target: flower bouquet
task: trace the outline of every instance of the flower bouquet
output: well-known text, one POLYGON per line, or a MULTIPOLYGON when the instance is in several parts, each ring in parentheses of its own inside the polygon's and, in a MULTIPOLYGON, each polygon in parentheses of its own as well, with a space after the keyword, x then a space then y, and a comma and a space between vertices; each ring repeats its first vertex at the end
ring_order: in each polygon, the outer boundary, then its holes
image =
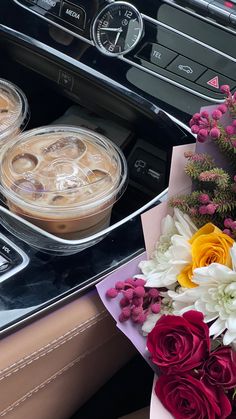
POLYGON ((100 297, 117 322, 117 326, 126 334, 154 370, 155 376, 151 404, 151 418, 162 419, 166 418, 185 419, 213 419, 236 418, 236 315, 236 135, 236 94, 232 95, 228 86, 222 86, 221 90, 226 96, 225 102, 217 107, 203 109, 192 117, 190 124, 191 130, 197 137, 196 145, 175 147, 173 151, 168 200, 142 215, 142 220, 147 254, 139 256, 121 269, 113 273, 97 286, 100 297))

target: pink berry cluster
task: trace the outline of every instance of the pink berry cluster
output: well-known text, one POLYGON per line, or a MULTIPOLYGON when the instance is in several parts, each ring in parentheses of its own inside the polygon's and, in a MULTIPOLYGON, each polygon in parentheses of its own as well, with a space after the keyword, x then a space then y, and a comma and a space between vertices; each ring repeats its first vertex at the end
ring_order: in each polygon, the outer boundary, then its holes
POLYGON ((211 201, 209 195, 205 193, 203 193, 199 195, 199 203, 200 205, 198 209, 198 213, 202 215, 214 215, 218 207, 218 205, 212 202, 211 201))
POLYGON ((214 140, 218 139, 223 135, 226 141, 231 141, 233 147, 236 147, 236 138, 232 138, 236 133, 236 120, 233 120, 232 124, 225 127, 221 126, 219 122, 223 115, 228 111, 233 111, 233 115, 236 111, 236 91, 232 96, 230 89, 228 85, 221 86, 221 92, 227 95, 224 104, 219 105, 212 113, 210 116, 207 111, 203 111, 199 113, 195 113, 190 121, 190 125, 192 133, 197 135, 197 140, 202 143, 206 141, 208 137, 214 140))
POLYGON ((119 316, 119 321, 124 322, 130 319, 137 324, 143 324, 147 318, 149 313, 159 313, 161 309, 161 301, 160 292, 155 288, 145 288, 146 281, 142 279, 129 278, 124 281, 119 281, 115 283, 115 288, 110 288, 106 293, 107 298, 116 298, 119 294, 123 295, 120 301, 121 312, 119 316))
POLYGON ((226 234, 231 237, 235 237, 236 233, 236 221, 230 218, 226 218, 224 221, 224 225, 225 229, 222 231, 226 234))

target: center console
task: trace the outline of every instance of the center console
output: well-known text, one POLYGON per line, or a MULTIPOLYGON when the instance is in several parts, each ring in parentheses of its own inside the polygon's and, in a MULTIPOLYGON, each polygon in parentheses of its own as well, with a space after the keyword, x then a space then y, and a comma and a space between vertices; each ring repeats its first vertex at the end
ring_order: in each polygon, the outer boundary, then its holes
MULTIPOLYGON (((172 146, 194 141, 187 126, 191 115, 201 107, 224 101, 220 88, 221 84, 229 84, 233 92, 236 87, 236 1, 180 0, 133 0, 129 1, 81 0, 0 0, 0 43, 1 61, 0 76, 9 79, 19 85, 25 92, 29 100, 32 114, 30 128, 55 122, 66 111, 62 122, 70 123, 75 116, 77 124, 91 128, 113 140, 123 150, 128 162, 130 179, 127 191, 112 213, 112 224, 104 233, 103 240, 76 254, 64 257, 35 250, 33 241, 31 246, 26 245, 19 235, 19 220, 4 207, 0 207, 1 235, 23 252, 19 257, 19 270, 1 283, 0 332, 5 333, 46 311, 76 296, 121 264, 145 250, 139 214, 157 203, 160 192, 167 187, 172 146)), ((21 222, 21 235, 28 236, 30 226, 21 222)), ((48 250, 48 240, 45 245, 48 250)))

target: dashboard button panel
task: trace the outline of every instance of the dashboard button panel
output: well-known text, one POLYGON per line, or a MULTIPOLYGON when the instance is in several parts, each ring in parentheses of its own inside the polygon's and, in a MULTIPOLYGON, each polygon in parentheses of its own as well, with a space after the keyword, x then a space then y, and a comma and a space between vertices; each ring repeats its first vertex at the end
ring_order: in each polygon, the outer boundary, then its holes
MULTIPOLYGON (((149 15, 144 13, 146 6, 139 4, 139 10, 131 3, 121 1, 111 2, 105 6, 103 0, 94 0, 93 7, 89 7, 86 0, 36 0, 14 0, 18 5, 22 3, 24 7, 40 17, 66 31, 94 49, 94 55, 99 57, 99 52, 112 58, 115 66, 117 57, 128 64, 150 74, 166 83, 186 91, 193 95, 215 102, 222 99, 219 86, 223 84, 229 84, 232 89, 236 84, 236 56, 231 44, 234 34, 213 25, 208 23, 207 19, 210 15, 210 5, 213 11, 227 9, 224 24, 225 28, 229 26, 230 22, 236 24, 236 0, 212 0, 174 0, 187 3, 186 13, 169 5, 162 5, 162 1, 158 0, 157 8, 160 12, 157 21, 149 8, 149 15), (206 16, 204 21, 195 16, 190 16, 187 12, 191 8, 206 16), (164 13, 168 7, 168 21, 164 13), (128 23, 131 27, 130 31, 125 29, 128 23), (197 8, 202 7, 202 12, 197 8)), ((73 83, 63 77, 59 82, 68 90, 73 89, 73 83)), ((110 65, 104 59, 104 74, 106 65, 110 65)))
POLYGON ((166 69, 180 76, 189 80, 193 81, 197 80, 200 75, 203 74, 206 69, 205 67, 183 56, 179 55, 166 69))

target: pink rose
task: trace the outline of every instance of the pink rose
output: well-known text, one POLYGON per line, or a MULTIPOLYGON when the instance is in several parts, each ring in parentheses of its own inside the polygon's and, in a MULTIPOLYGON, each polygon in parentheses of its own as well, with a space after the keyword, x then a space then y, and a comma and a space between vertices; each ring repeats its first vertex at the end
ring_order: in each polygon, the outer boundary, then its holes
POLYGON ((173 415, 175 419, 226 419, 230 414, 232 409, 229 401, 222 388, 214 386, 202 380, 197 379, 189 374, 183 374, 181 375, 162 375, 157 381, 155 388, 155 393, 167 410, 173 415))
POLYGON ((186 372, 198 367, 203 364, 209 354, 210 342, 208 326, 203 321, 203 314, 196 311, 188 311, 181 316, 163 315, 157 322, 152 331, 148 334, 147 341, 147 347, 151 355, 152 361, 164 372, 168 374, 176 372, 186 372))
POLYGON ((221 347, 211 353, 209 357, 205 363, 203 367, 207 378, 212 385, 220 385, 226 389, 230 389, 236 387, 236 360, 233 356, 233 352, 232 348, 228 347, 221 347))

